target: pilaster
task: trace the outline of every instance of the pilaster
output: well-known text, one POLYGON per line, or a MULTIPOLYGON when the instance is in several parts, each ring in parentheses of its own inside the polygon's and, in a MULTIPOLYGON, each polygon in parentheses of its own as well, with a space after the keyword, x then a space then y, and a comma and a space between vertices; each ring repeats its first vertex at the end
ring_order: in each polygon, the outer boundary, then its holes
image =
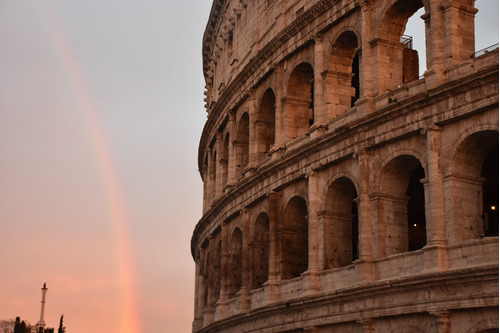
POLYGON ((236 179, 235 176, 235 148, 233 142, 236 137, 236 121, 235 112, 231 111, 228 116, 229 120, 228 119, 229 133, 229 139, 230 145, 229 143, 228 160, 228 180, 227 185, 230 186, 234 184, 236 179))
POLYGON ((369 196, 370 188, 370 181, 369 183, 370 172, 369 159, 370 155, 368 151, 363 150, 358 154, 359 172, 359 192, 357 201, 358 207, 359 249, 359 258, 356 262, 356 268, 359 282, 369 282, 375 280, 375 270, 373 262, 373 238, 371 214, 371 201, 369 196))
POLYGON ((326 84, 326 79, 321 75, 324 70, 324 37, 321 35, 316 35, 313 37, 314 43, 314 111, 314 125, 319 126, 324 126, 327 122, 327 113, 325 110, 325 105, 324 96, 326 96, 324 92, 326 84))
POLYGON ((319 272, 321 269, 321 264, 319 258, 319 254, 320 250, 319 245, 319 221, 318 217, 319 205, 319 177, 317 172, 310 170, 308 174, 308 193, 309 205, 308 209, 309 219, 309 228, 308 232, 309 236, 308 243, 309 248, 308 269, 305 275, 309 275, 310 283, 311 283, 310 290, 312 292, 319 290, 319 272))
POLYGON ((278 229, 278 215, 279 203, 281 198, 281 194, 275 193, 271 193, 268 198, 269 224, 269 233, 270 231, 269 239, 270 243, 269 248, 269 267, 268 280, 266 283, 269 289, 269 294, 268 298, 267 303, 273 303, 278 301, 278 286, 277 288, 278 280, 278 239, 277 235, 278 229))

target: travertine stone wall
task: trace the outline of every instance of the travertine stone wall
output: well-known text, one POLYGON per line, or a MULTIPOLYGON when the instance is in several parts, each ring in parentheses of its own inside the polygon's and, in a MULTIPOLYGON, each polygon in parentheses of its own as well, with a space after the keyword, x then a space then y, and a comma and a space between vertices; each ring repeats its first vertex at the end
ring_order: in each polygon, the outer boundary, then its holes
POLYGON ((203 67, 206 83, 207 121, 200 140, 199 167, 204 186, 203 215, 193 231, 191 250, 196 263, 194 332, 489 332, 498 328, 498 49, 474 58, 474 0, 214 0, 203 41, 203 67), (418 78, 418 54, 401 38, 408 18, 423 6, 426 47, 426 72, 418 78))

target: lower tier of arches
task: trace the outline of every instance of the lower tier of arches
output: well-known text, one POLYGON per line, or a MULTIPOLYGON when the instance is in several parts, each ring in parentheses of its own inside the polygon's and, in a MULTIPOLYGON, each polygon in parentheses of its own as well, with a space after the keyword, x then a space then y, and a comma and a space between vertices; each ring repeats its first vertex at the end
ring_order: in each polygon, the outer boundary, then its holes
POLYGON ((294 333, 303 332, 326 333, 342 332, 361 333, 367 332, 412 333, 428 332, 443 333, 447 332, 478 333, 498 332, 498 257, 495 264, 479 265, 472 268, 459 268, 464 260, 477 263, 488 261, 495 262, 494 258, 485 258, 478 254, 488 247, 495 247, 498 253, 498 238, 484 241, 475 241, 463 246, 450 248, 446 251, 450 257, 450 269, 444 272, 435 271, 432 265, 423 265, 418 269, 418 256, 435 257, 439 255, 436 249, 421 250, 412 256, 405 255, 372 263, 378 279, 371 281, 364 281, 366 264, 360 262, 339 271, 324 272, 318 276, 306 275, 299 279, 275 286, 278 292, 276 301, 269 302, 264 294, 270 294, 269 288, 260 295, 251 292, 244 301, 241 297, 224 303, 219 301, 213 309, 207 311, 205 315, 213 316, 217 319, 201 328, 203 318, 195 318, 194 325, 196 332, 243 332, 294 333), (396 278, 389 276, 403 266, 405 270, 422 270, 418 275, 414 273, 396 278), (249 306, 241 302, 260 303, 249 311, 243 309, 249 306), (413 268, 400 264, 413 261, 413 268), (311 291, 310 284, 317 284, 318 288, 311 291), (225 312, 227 317, 220 319, 216 318, 225 312), (289 293, 295 293, 295 297, 289 298, 289 293), (344 275, 343 279, 334 278, 340 275, 344 275))

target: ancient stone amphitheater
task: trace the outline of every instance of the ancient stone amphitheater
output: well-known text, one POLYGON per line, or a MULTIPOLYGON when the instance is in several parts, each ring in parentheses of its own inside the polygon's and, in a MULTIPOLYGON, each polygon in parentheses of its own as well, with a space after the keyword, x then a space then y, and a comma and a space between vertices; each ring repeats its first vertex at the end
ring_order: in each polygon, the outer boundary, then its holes
POLYGON ((440 332, 498 332, 498 48, 479 54, 474 51, 475 0, 214 0, 203 40, 203 66, 206 83, 207 120, 199 144, 199 168, 204 184, 203 215, 194 230, 190 249, 196 262, 194 332, 440 332), (420 20, 425 32, 425 71, 419 77, 419 55, 411 46, 411 38, 403 36, 408 18, 424 7, 420 20))

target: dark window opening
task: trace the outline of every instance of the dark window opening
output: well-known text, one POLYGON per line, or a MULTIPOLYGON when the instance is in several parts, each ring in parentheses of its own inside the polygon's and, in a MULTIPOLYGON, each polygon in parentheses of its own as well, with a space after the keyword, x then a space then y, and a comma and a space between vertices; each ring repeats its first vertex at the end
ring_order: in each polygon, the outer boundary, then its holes
POLYGON ((485 178, 483 185, 483 215, 485 236, 498 236, 499 232, 498 201, 499 168, 499 163, 498 146, 494 147, 486 157, 482 168, 481 177, 485 178))
POLYGON ((408 233, 409 251, 414 251, 420 249, 426 245, 426 229, 424 188, 420 180, 425 177, 424 169, 419 165, 412 173, 410 177, 407 193, 409 198, 407 206, 408 214, 408 233))

